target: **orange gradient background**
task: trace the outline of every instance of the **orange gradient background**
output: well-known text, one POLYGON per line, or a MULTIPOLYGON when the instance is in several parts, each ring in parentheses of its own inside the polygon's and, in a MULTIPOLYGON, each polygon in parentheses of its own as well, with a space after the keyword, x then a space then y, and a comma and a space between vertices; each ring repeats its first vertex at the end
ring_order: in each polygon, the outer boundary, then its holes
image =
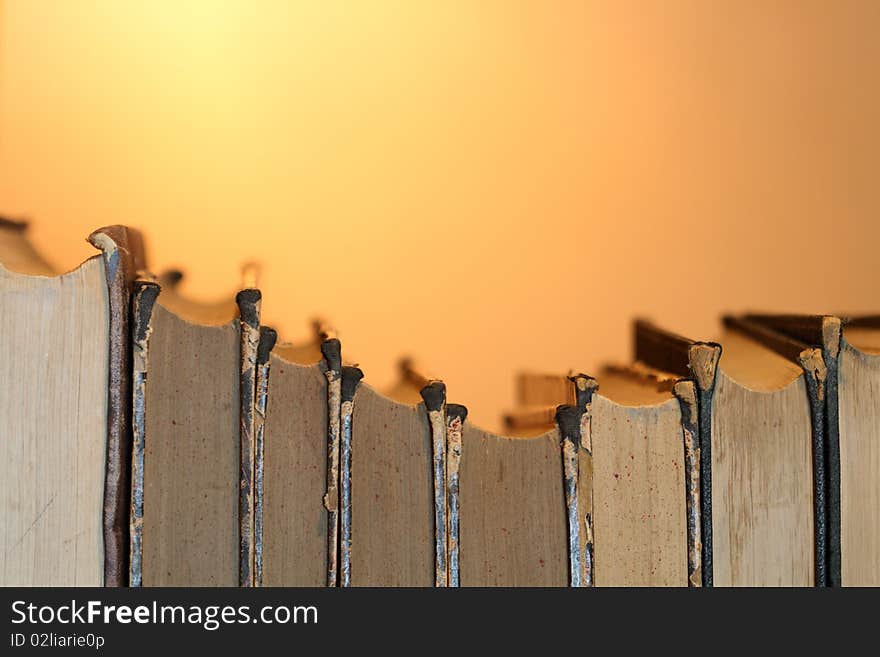
POLYGON ((701 337, 715 336, 719 312, 748 309, 788 311, 880 310, 877 287, 880 192, 880 2, 507 0, 237 1, 0 0, 0 212, 32 218, 32 236, 55 265, 67 270, 93 252, 83 239, 95 226, 123 222, 145 231, 153 270, 179 265, 189 272, 185 292, 210 299, 238 285, 240 263, 255 257, 263 262, 264 319, 289 339, 308 335, 307 319, 323 314, 338 328, 347 356, 360 362, 370 382, 381 388, 393 382, 397 357, 408 352, 448 384, 450 400, 467 404, 476 422, 497 428, 499 413, 512 402, 515 371, 585 369, 629 357, 629 319, 641 314, 701 337))

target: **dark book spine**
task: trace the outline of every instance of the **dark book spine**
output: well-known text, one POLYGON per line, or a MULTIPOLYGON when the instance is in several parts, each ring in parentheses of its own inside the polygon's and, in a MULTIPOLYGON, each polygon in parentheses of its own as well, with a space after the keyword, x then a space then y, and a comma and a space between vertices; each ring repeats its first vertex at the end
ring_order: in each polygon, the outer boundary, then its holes
POLYGON ((696 387, 693 381, 686 379, 675 382, 673 392, 679 402, 680 406, 684 452, 687 542, 688 587, 699 587, 703 585, 703 549, 701 515, 701 470, 698 419, 698 408, 696 387))
POLYGON ((262 586, 263 556, 263 517, 264 449, 264 436, 266 412, 268 403, 270 364, 270 354, 277 339, 277 334, 274 329, 264 326, 260 328, 260 333, 256 364, 254 434, 255 438, 254 475, 254 534, 253 538, 254 566, 254 586, 262 586))
POLYGON ((327 404, 328 422, 326 492, 323 500, 327 515, 328 530, 327 561, 327 587, 335 587, 339 585, 338 561, 339 553, 339 475, 340 453, 340 425, 342 378, 341 344, 337 338, 325 338, 321 344, 321 350, 324 357, 325 375, 327 382, 327 404))
POLYGON ((829 512, 827 470, 828 458, 826 454, 827 440, 825 425, 826 418, 827 378, 828 368, 821 348, 813 347, 765 325, 749 319, 728 316, 722 319, 726 327, 738 331, 800 366, 803 371, 812 428, 813 509, 814 523, 814 585, 820 587, 828 586, 831 582, 829 575, 829 547, 831 542, 828 531, 829 512))
POLYGON ((254 587, 254 519, 253 515, 254 503, 255 429, 254 425, 257 358, 260 339, 260 311, 261 295, 258 289, 249 288, 239 292, 236 297, 240 315, 240 446, 239 517, 239 585, 243 587, 254 587))
POLYGON ((841 526, 839 407, 839 391, 838 382, 840 350, 843 324, 872 327, 880 326, 880 317, 861 317, 842 320, 836 316, 750 314, 743 317, 784 334, 807 345, 821 348, 826 368, 826 376, 824 388, 825 432, 824 446, 826 495, 826 522, 827 579, 829 586, 838 587, 842 586, 841 526))
POLYGON ((449 587, 460 587, 460 500, 459 495, 460 483, 459 479, 462 450, 462 429, 468 413, 466 406, 455 404, 448 404, 446 412, 447 428, 447 444, 446 448, 447 460, 447 491, 448 525, 447 538, 448 550, 449 587))
POLYGON ((352 429, 353 407, 357 387, 363 377, 363 373, 358 367, 344 366, 342 370, 341 400, 340 413, 341 436, 340 475, 340 544, 339 565, 340 587, 349 587, 351 583, 352 506, 351 476, 352 460, 352 429))
POLYGON ((161 288, 155 282, 145 280, 135 282, 132 305, 133 369, 132 392, 132 429, 133 437, 131 475, 129 584, 133 587, 141 587, 143 582, 142 560, 143 554, 144 473, 146 443, 146 418, 145 395, 146 382, 149 368, 149 340, 152 333, 151 321, 153 308, 161 288))
MULTIPOLYGON (((575 405, 564 404, 557 407, 555 419, 560 435, 562 463, 562 476, 565 498, 568 533, 569 583, 571 587, 593 587, 592 509, 579 507, 584 487, 592 488, 592 481, 581 480, 582 459, 592 459, 592 451, 590 429, 591 398, 598 387, 596 380, 586 375, 579 374, 570 377, 575 405), (585 524, 582 532, 581 521, 582 517, 585 524)), ((591 471, 591 466, 583 470, 591 471)))
POLYGON ((693 380, 696 386, 700 481, 700 513, 702 548, 702 584, 706 587, 713 586, 712 484, 712 411, 718 362, 723 349, 718 343, 694 341, 658 328, 649 322, 640 320, 635 323, 634 339, 635 359, 652 368, 693 380))
POLYGON ((447 587, 449 583, 448 564, 447 518, 446 467, 446 386, 440 381, 432 381, 422 388, 421 393, 428 415, 432 438, 432 464, 434 507, 435 579, 435 587, 447 587))
POLYGON ((131 298, 133 283, 139 269, 144 268, 142 242, 137 232, 121 226, 109 226, 93 232, 89 237, 90 243, 102 251, 109 302, 108 382, 108 411, 103 510, 104 570, 104 586, 126 586, 129 582, 129 555, 130 545, 129 530, 131 487, 132 417, 132 349, 130 329, 131 298))

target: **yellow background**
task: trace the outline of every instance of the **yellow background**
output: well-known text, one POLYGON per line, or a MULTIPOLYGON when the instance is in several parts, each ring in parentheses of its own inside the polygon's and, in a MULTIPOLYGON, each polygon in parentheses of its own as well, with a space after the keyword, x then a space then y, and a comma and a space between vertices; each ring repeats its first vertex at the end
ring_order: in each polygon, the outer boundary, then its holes
POLYGON ((721 311, 751 309, 790 311, 880 310, 877 287, 880 117, 880 2, 458 0, 349 2, 0 0, 0 212, 32 217, 34 238, 57 266, 70 269, 93 251, 83 239, 96 226, 122 222, 145 230, 153 268, 185 267, 188 293, 211 298, 238 286, 238 263, 258 256, 263 262, 264 319, 290 338, 303 338, 313 314, 328 316, 340 331, 346 355, 362 363, 368 380, 382 388, 393 380, 395 358, 409 352, 448 383, 450 400, 468 404, 475 421, 491 427, 512 399, 514 371, 584 369, 629 357, 629 319, 639 313, 702 337, 714 336, 721 311))

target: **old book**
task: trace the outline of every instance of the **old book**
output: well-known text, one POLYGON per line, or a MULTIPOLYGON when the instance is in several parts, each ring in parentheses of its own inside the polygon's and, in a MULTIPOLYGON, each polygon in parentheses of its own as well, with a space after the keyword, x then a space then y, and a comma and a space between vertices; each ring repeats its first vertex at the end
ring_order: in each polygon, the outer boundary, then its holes
POLYGON ((269 391, 265 416, 263 465, 261 574, 256 584, 266 586, 325 586, 328 582, 328 549, 336 555, 338 545, 329 546, 328 511, 324 503, 327 485, 329 418, 328 384, 340 374, 332 368, 339 365, 335 356, 337 341, 326 335, 324 349, 330 356, 329 366, 321 351, 321 337, 303 345, 277 344, 269 356, 269 391))
MULTIPOLYGON (((440 381, 430 381, 419 391, 423 402, 407 405, 384 396, 360 381, 359 369, 348 381, 343 367, 339 513, 344 527, 346 518, 350 519, 350 534, 342 529, 340 544, 340 585, 456 586, 494 583, 530 585, 567 585, 573 572, 576 581, 580 576, 579 557, 572 558, 569 517, 578 525, 576 485, 571 491, 573 515, 568 515, 562 432, 554 429, 538 440, 506 439, 466 425, 466 409, 445 402, 445 387, 440 381), (511 473, 500 482, 489 481, 499 470, 511 473), (547 532, 532 533, 532 523, 547 524, 547 532), (489 450, 490 465, 482 452, 489 450), (483 482, 482 470, 489 470, 483 482)), ((576 555, 581 554, 580 533, 575 529, 576 555)), ((573 425, 579 428, 579 414, 573 425)))
MULTIPOLYGON (((693 382, 672 377, 664 379, 626 367, 605 367, 596 380, 581 438, 581 460, 590 464, 589 474, 580 481, 583 494, 591 486, 591 495, 584 497, 580 514, 590 513, 592 539, 592 585, 600 586, 700 586, 699 489, 699 472, 696 460, 696 413, 693 382)), ((508 413, 508 424, 523 430, 546 426, 555 408, 531 406, 508 413)), ((548 391, 556 388, 561 403, 572 397, 561 384, 568 379, 557 375, 557 386, 547 386, 548 391)))
POLYGON ((688 508, 688 496, 698 479, 694 470, 696 463, 688 460, 688 452, 695 452, 689 443, 689 401, 693 399, 693 382, 660 381, 623 369, 606 369, 601 374, 591 405, 589 435, 592 455, 594 578, 595 586, 683 586, 700 584, 699 561, 695 558, 699 540, 692 536, 693 546, 689 546, 689 518, 692 533, 698 525, 695 521, 696 508, 688 508), (689 573, 689 548, 692 552, 689 573), (678 397, 672 392, 676 384, 678 397))
POLYGON ((458 483, 460 536, 459 541, 460 585, 465 586, 568 586, 569 580, 568 528, 566 524, 561 435, 555 426, 536 436, 526 438, 501 436, 477 427, 465 421, 461 429, 461 458, 458 483))
POLYGON ((260 336, 259 323, 260 291, 250 288, 237 293, 235 306, 224 316, 196 303, 182 303, 173 291, 164 298, 170 301, 167 308, 156 284, 145 280, 137 287, 133 340, 135 351, 135 457, 133 461, 131 585, 160 586, 252 586, 254 578, 255 552, 254 508, 256 375, 260 336))
POLYGON ((144 265, 140 239, 135 232, 120 226, 105 227, 89 235, 89 241, 102 252, 71 271, 57 276, 24 238, 24 227, 3 222, 0 226, 0 294, 6 325, 2 333, 0 366, 3 394, 0 398, 0 442, 5 470, 0 480, 0 521, 3 525, 0 582, 4 585, 42 585, 119 586, 127 584, 131 405, 129 354, 129 303, 134 273, 144 265))
POLYGON ((442 441, 445 446, 445 427, 436 421, 441 402, 429 392, 427 400, 416 404, 405 404, 386 397, 366 384, 353 381, 347 387, 344 402, 350 410, 350 468, 343 467, 343 477, 350 477, 350 508, 343 511, 350 516, 350 586, 420 586, 445 585, 447 578, 445 528, 445 507, 442 503, 445 477, 439 473, 435 438, 442 432, 442 441), (444 529, 435 533, 435 527, 444 529))
POLYGON ((563 405, 553 409, 554 421, 525 427, 522 434, 502 436, 468 424, 466 407, 456 404, 441 406, 447 428, 446 467, 447 548, 450 586, 589 586, 592 578, 592 548, 590 506, 591 459, 589 453, 581 451, 581 433, 593 386, 590 378, 579 375, 566 380, 558 389, 573 388, 576 405, 563 405))
POLYGON ((823 585, 826 581, 824 537, 825 512, 822 437, 823 414, 819 400, 821 355, 815 350, 802 351, 783 336, 748 322, 728 319, 719 343, 696 342, 662 330, 646 322, 635 323, 636 360, 651 368, 694 378, 698 400, 704 585, 747 586, 823 585))
POLYGON ((880 467, 880 353, 880 317, 853 317, 794 315, 747 315, 747 319, 761 323, 796 340, 802 350, 812 347, 821 349, 827 373, 824 386, 827 511, 828 577, 831 585, 880 586, 880 467))

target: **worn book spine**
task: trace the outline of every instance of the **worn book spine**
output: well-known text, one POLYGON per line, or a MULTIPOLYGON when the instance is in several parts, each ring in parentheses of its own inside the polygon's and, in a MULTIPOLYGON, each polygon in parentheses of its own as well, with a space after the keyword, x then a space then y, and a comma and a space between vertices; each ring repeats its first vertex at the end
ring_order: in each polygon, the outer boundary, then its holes
POLYGON ((324 498, 324 505, 327 512, 328 537, 327 552, 327 587, 335 587, 339 585, 339 504, 340 428, 342 373, 341 345, 337 338, 328 338, 321 343, 321 350, 326 363, 328 428, 327 449, 326 492, 324 498))
MULTIPOLYGON (((593 471, 592 426, 591 422, 593 395, 599 388, 597 379, 584 374, 576 374, 568 377, 575 405, 571 406, 575 411, 563 411, 561 419, 557 410, 557 425, 563 440, 563 477, 567 486, 572 474, 576 477, 575 484, 571 491, 571 498, 574 504, 579 505, 578 511, 573 514, 567 491, 567 509, 569 514, 570 550, 577 550, 577 555, 570 557, 571 586, 593 587, 595 582, 594 571, 593 524, 593 471), (569 441, 577 456, 569 472, 565 451, 569 441), (576 421, 578 425, 564 429, 564 423, 576 421), (572 533, 577 533, 576 540, 572 540, 572 533)), ((560 411, 567 406, 559 406, 560 411)))
POLYGON ((132 392, 132 424, 133 442, 131 464, 130 543, 129 576, 129 585, 133 587, 141 587, 143 582, 143 525, 144 503, 144 462, 146 443, 145 406, 145 389, 149 368, 149 340, 152 333, 151 319, 154 305, 160 291, 160 286, 151 280, 141 279, 135 282, 132 305, 132 345, 133 359, 132 392))
POLYGON ((752 339, 791 361, 796 363, 803 369, 812 429, 813 508, 815 565, 814 580, 816 586, 823 587, 829 585, 828 569, 827 502, 826 463, 825 408, 827 369, 821 348, 815 348, 757 322, 747 319, 727 316, 722 319, 725 326, 740 331, 752 339))
POLYGON ((839 387, 840 353, 842 336, 841 321, 838 317, 823 317, 821 350, 826 366, 825 399, 825 449, 826 495, 827 575, 829 587, 842 587, 841 514, 841 459, 839 425, 839 387))
POLYGON ((363 372, 356 366, 342 366, 340 418, 341 433, 340 476, 340 540, 339 571, 341 587, 351 587, 352 507, 351 470, 352 466, 352 422, 354 397, 358 386, 363 377, 363 372))
POLYGON ((251 588, 254 584, 254 477, 255 455, 255 404, 257 357, 260 339, 260 313, 261 295, 259 290, 248 288, 239 292, 236 297, 240 315, 240 474, 239 501, 239 586, 251 588))
POLYGON ((277 332, 269 327, 261 326, 256 364, 254 432, 255 436, 254 480, 254 579, 253 586, 262 587, 263 563, 263 516, 265 447, 264 440, 266 412, 269 392, 270 354, 277 340, 277 332))
POLYGON ((578 480, 579 468, 578 460, 580 448, 580 424, 581 414, 576 407, 569 405, 561 405, 557 411, 557 419, 561 440, 564 491, 567 515, 569 566, 569 582, 571 587, 581 587, 587 582, 583 571, 582 546, 582 538, 580 530, 580 517, 578 505, 578 480))
POLYGON ((713 342, 694 341, 659 328, 644 320, 637 320, 634 325, 634 350, 635 360, 651 368, 693 380, 696 386, 700 482, 700 513, 702 548, 702 585, 708 587, 713 585, 712 549, 712 409, 718 365, 722 351, 721 345, 713 342))
POLYGON ((593 470, 593 451, 592 430, 593 396, 599 389, 598 380, 585 374, 577 374, 569 377, 572 383, 576 406, 580 414, 579 490, 578 495, 582 501, 581 530, 582 559, 583 567, 582 584, 587 588, 595 585, 594 549, 593 470))
POLYGON ((432 440, 432 466, 434 509, 435 577, 435 587, 445 587, 449 585, 447 528, 447 504, 446 451, 447 433, 446 410, 446 388, 442 381, 432 381, 420 390, 427 410, 432 440))
POLYGON ((447 546, 449 575, 449 587, 460 587, 460 584, 460 469, 462 453, 462 427, 467 417, 467 408, 459 404, 446 404, 446 418, 447 424, 446 443, 447 465, 446 469, 447 483, 447 504, 448 516, 447 546))
POLYGON ((702 554, 703 548, 701 534, 701 515, 700 492, 701 466, 696 386, 692 380, 682 379, 674 383, 673 392, 679 403, 681 413, 684 455, 687 540, 688 587, 699 587, 703 586, 702 567, 703 561, 702 554))
POLYGON ((132 413, 132 349, 130 337, 130 307, 133 284, 138 271, 145 268, 143 242, 138 232, 122 226, 109 226, 94 231, 88 238, 91 244, 102 251, 109 302, 109 330, 108 411, 103 516, 104 562, 104 586, 126 586, 129 582, 129 526, 131 483, 132 413))
POLYGON ((832 587, 842 586, 841 543, 841 465, 839 419, 839 387, 838 382, 842 333, 842 320, 836 316, 747 314, 742 319, 765 326, 801 343, 801 351, 809 346, 820 348, 826 368, 826 375, 824 387, 825 437, 824 441, 825 479, 827 582, 832 587))

